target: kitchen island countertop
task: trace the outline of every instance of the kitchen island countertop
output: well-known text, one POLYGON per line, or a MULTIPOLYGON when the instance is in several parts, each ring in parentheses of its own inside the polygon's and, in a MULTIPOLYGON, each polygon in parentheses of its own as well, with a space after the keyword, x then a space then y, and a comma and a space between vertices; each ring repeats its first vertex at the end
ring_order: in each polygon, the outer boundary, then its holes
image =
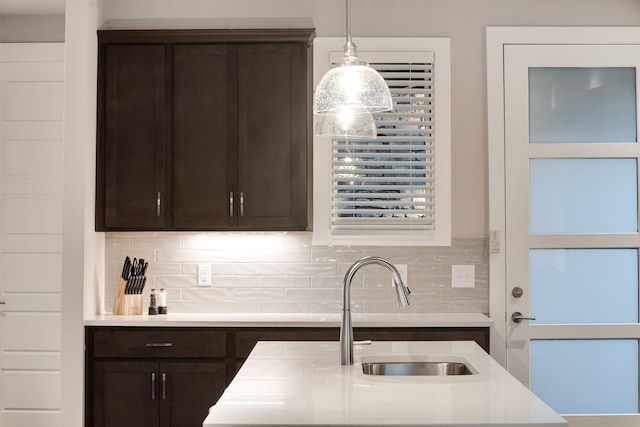
MULTIPOLYGON (((170 313, 166 315, 116 315, 110 314, 96 315, 85 318, 84 326, 184 327, 340 327, 341 313, 324 314, 248 313, 170 313)), ((479 313, 353 313, 353 322, 355 327, 493 327, 493 321, 483 314, 479 313)))
POLYGON ((566 426, 566 421, 523 386, 475 343, 467 341, 413 342, 376 342, 369 345, 355 345, 353 366, 343 366, 339 364, 338 342, 259 342, 237 375, 203 423, 203 427, 316 425, 321 426, 415 426, 419 425, 442 426, 566 426), (370 376, 362 373, 362 358, 382 355, 393 358, 404 357, 427 357, 434 360, 466 360, 478 374, 446 377, 424 376, 370 376))

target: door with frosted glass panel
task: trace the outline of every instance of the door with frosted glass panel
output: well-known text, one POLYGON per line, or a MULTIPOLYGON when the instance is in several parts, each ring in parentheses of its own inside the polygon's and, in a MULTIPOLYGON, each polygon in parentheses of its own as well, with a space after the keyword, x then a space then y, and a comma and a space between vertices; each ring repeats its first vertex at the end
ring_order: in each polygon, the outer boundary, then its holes
POLYGON ((507 45, 504 52, 505 70, 506 247, 507 364, 508 370, 559 413, 567 416, 572 426, 591 425, 625 426, 639 424, 639 375, 638 262, 640 241, 638 231, 638 159, 640 152, 637 136, 640 46, 533 45, 507 45))

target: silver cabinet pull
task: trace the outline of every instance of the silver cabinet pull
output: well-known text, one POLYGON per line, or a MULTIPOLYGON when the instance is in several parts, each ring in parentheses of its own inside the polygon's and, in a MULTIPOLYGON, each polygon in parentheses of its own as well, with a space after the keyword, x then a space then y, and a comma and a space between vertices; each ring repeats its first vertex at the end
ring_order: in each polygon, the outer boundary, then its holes
POLYGON ((161 212, 161 192, 157 192, 156 207, 156 215, 159 219, 161 212))
POLYGON ((154 400, 155 400, 155 389, 156 375, 157 374, 153 373, 151 375, 151 399, 154 400))
POLYGON ((235 217, 234 216, 233 203, 233 192, 230 192, 229 203, 229 213, 231 218, 235 217))
POLYGON ((244 215, 244 197, 243 192, 240 192, 240 216, 243 217, 244 215))
POLYGON ((149 348, 167 347, 171 347, 174 345, 170 342, 167 342, 163 343, 146 343, 146 347, 149 348))
POLYGON ((165 400, 166 400, 166 373, 163 373, 162 376, 162 399, 165 400))
POLYGON ((514 312, 511 317, 511 320, 515 323, 520 323, 524 320, 536 320, 536 318, 534 317, 526 317, 521 314, 523 313, 518 312, 514 312))

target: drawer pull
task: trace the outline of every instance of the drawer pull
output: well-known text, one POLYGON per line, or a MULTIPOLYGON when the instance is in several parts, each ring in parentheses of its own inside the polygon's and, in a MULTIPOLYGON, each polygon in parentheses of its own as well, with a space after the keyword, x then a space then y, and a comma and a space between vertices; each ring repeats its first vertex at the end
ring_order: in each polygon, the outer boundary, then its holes
POLYGON ((155 400, 155 389, 156 375, 157 374, 153 373, 151 375, 151 399, 154 400, 155 400))
POLYGON ((146 347, 149 348, 159 348, 172 347, 173 345, 172 343, 168 342, 164 343, 146 343, 146 347))

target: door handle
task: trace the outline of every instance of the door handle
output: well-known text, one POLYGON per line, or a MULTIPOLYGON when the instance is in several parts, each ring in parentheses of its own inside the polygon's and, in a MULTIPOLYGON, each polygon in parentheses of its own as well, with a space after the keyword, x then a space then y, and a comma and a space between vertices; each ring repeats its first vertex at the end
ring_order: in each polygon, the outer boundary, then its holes
POLYGON ((154 400, 155 400, 155 390, 156 384, 155 386, 156 380, 156 375, 157 374, 153 373, 151 375, 151 399, 154 400))
POLYGON ((163 373, 162 376, 162 399, 165 400, 166 400, 166 373, 163 373))
POLYGON ((536 320, 536 318, 534 317, 527 317, 523 316, 521 312, 517 312, 517 311, 512 314, 511 319, 514 323, 520 323, 524 320, 536 320))

